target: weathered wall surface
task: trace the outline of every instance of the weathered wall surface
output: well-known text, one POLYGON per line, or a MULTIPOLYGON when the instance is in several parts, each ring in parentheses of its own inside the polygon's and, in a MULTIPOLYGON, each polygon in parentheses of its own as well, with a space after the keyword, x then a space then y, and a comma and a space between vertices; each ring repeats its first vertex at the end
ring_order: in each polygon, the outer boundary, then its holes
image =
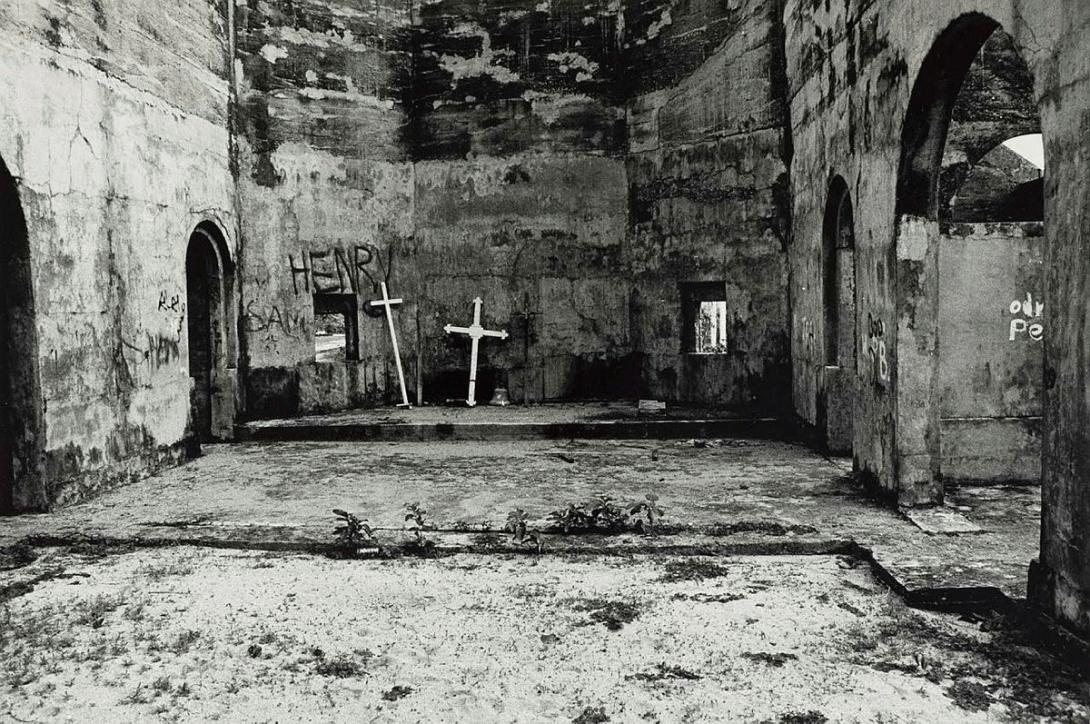
POLYGON ((631 24, 644 32, 627 60, 637 95, 629 108, 630 153, 628 167, 631 231, 627 258, 635 285, 632 327, 642 359, 644 383, 652 396, 780 411, 789 408, 787 377, 788 329, 786 250, 790 233, 786 199, 790 148, 786 133, 781 31, 778 3, 740 2, 723 9, 719 3, 659 4, 635 14, 631 24), (728 348, 724 354, 695 354, 684 352, 680 286, 684 282, 723 282, 729 322, 728 348))
POLYGON ((37 321, 37 349, 21 352, 37 355, 41 391, 40 460, 22 460, 22 465, 41 468, 37 484, 17 490, 16 505, 24 509, 42 508, 81 497, 105 485, 141 475, 179 457, 190 411, 185 320, 185 250, 191 231, 202 219, 213 219, 232 239, 236 221, 228 159, 228 55, 223 4, 209 0, 182 0, 168 5, 130 0, 109 3, 45 4, 21 0, 0 7, 0 154, 16 179, 27 222, 37 321))
POLYGON ((1041 561, 1032 580, 1037 601, 1046 611, 1086 632, 1090 630, 1090 498, 1084 489, 1090 475, 1090 371, 1086 365, 1090 335, 1090 270, 1084 240, 1090 232, 1090 196, 1082 170, 1090 160, 1090 116, 1085 99, 1090 96, 1090 34, 1090 6, 1076 0, 1037 2, 997 0, 879 2, 845 5, 814 0, 791 0, 786 9, 787 56, 795 153, 792 174, 794 213, 793 281, 795 392, 799 413, 812 420, 818 380, 807 341, 812 333, 820 350, 820 241, 827 180, 837 172, 847 179, 856 207, 860 341, 855 455, 859 466, 894 496, 906 467, 925 474, 935 451, 931 421, 897 408, 896 397, 916 383, 901 357, 921 361, 934 346, 927 329, 914 329, 905 291, 922 300, 937 280, 920 276, 932 263, 938 240, 937 225, 895 215, 901 131, 915 79, 933 42, 958 16, 980 11, 998 22, 1012 37, 1033 76, 1033 96, 1039 109, 1049 171, 1045 181, 1047 237, 1044 292, 1047 296, 1044 380, 1044 512, 1041 561), (902 435, 924 447, 905 449, 897 444, 902 435))
POLYGON ((385 326, 362 306, 381 278, 406 302, 395 314, 409 384, 431 402, 464 395, 469 356, 466 339, 442 334, 444 324, 468 325, 474 297, 483 297, 485 326, 509 330, 511 339, 482 343, 480 398, 505 382, 515 400, 650 396, 771 409, 786 403, 785 170, 777 12, 756 1, 723 10, 717 4, 518 2, 484 4, 450 0, 402 7, 337 3, 254 3, 240 18, 240 186, 245 218, 243 272, 248 415, 269 417, 390 400, 393 377, 385 326), (727 355, 683 355, 679 282, 724 280, 734 326, 727 355), (314 363, 314 292, 356 293, 360 311, 361 361, 314 363), (662 70, 649 83, 631 70, 646 65, 662 70), (635 154, 628 135, 636 125, 642 135, 635 154))
POLYGON ((238 8, 239 130, 237 164, 243 226, 241 263, 243 356, 246 409, 249 416, 289 415, 374 402, 382 392, 388 370, 380 321, 364 315, 363 303, 377 297, 378 283, 387 277, 412 235, 413 178, 408 145, 407 95, 411 79, 410 8, 405 2, 255 1, 238 8), (360 360, 318 363, 314 351, 314 294, 346 294, 360 319, 360 360))
POLYGON ((1041 104, 1043 132, 1046 146, 1046 221, 1049 244, 1046 253, 1046 338, 1042 547, 1040 566, 1030 584, 1038 603, 1049 613, 1078 628, 1084 634, 1090 633, 1090 497, 1086 488, 1090 478, 1090 342, 1090 259, 1085 241, 1090 237, 1090 191, 1085 170, 1090 162, 1090 72, 1087 62, 1090 57, 1090 5, 1074 0, 1048 3, 1049 12, 1036 11, 1037 21, 1048 23, 1037 31, 1041 60, 1035 76, 1041 104))
POLYGON ((416 326, 410 333, 410 350, 419 348, 425 399, 464 398, 470 360, 466 337, 443 335, 443 325, 469 326, 475 296, 484 299, 483 323, 490 329, 507 329, 511 339, 482 341, 479 397, 487 400, 494 385, 507 383, 514 401, 621 395, 621 371, 632 352, 628 306, 629 279, 622 262, 626 228, 624 163, 625 131, 616 61, 621 49, 623 20, 618 4, 563 1, 545 4, 525 1, 484 4, 449 0, 421 5, 416 25, 415 132, 415 243, 412 260, 403 265, 400 289, 416 302, 416 326))
POLYGON ((941 395, 942 472, 945 480, 1005 481, 1040 479, 1040 429, 1044 328, 1043 267, 1044 237, 1041 223, 1020 224, 953 224, 940 242, 939 261, 940 288, 939 297, 939 380, 941 395))

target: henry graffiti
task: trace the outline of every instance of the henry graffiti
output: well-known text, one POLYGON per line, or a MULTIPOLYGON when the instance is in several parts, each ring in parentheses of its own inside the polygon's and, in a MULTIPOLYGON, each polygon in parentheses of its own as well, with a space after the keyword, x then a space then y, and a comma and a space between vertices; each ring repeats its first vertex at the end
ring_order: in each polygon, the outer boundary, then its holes
POLYGON ((350 248, 340 247, 331 247, 324 250, 304 252, 297 257, 293 254, 288 255, 289 268, 295 293, 338 294, 357 293, 360 289, 361 276, 366 278, 373 287, 377 282, 369 268, 378 258, 378 251, 370 246, 357 244, 350 248))
POLYGON ((1009 304, 1008 311, 1014 317, 1009 321, 1008 334, 1008 340, 1012 342, 1022 339, 1027 339, 1033 341, 1042 341, 1044 336, 1044 324, 1043 319, 1044 303, 1035 299, 1031 293, 1027 293, 1024 299, 1016 299, 1009 304))

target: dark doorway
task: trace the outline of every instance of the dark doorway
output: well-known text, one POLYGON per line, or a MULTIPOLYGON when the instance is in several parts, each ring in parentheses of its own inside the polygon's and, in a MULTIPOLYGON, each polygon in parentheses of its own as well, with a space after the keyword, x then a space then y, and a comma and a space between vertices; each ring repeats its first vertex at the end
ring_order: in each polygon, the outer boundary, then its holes
POLYGON ((856 363, 856 294, 854 216, 849 190, 843 178, 836 176, 831 184, 826 209, 823 234, 823 288, 825 323, 824 344, 824 371, 821 398, 818 405, 820 421, 828 451, 846 455, 852 453, 856 363))
POLYGON ((41 483, 41 396, 38 375, 37 344, 28 233, 15 179, 0 159, 0 256, 4 277, 0 299, 0 513, 46 510, 49 504, 41 483))
POLYGON ((197 442, 211 442, 216 440, 215 410, 216 396, 220 389, 220 373, 225 365, 226 349, 225 300, 229 293, 226 283, 225 264, 225 246, 217 230, 209 224, 202 224, 196 228, 190 238, 186 260, 189 355, 189 370, 192 380, 190 425, 192 438, 197 442))

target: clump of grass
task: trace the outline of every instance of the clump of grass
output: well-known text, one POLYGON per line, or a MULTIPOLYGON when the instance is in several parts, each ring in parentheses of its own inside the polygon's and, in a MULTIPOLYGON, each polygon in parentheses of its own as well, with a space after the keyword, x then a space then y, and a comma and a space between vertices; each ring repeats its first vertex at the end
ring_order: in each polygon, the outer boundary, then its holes
POLYGON ((200 632, 192 630, 187 630, 178 634, 173 643, 170 645, 169 650, 176 655, 180 654, 187 653, 192 647, 201 637, 200 632))
POLYGON ((89 626, 94 629, 100 628, 105 624, 107 616, 124 604, 124 600, 117 596, 99 595, 77 604, 72 620, 74 624, 81 626, 89 626))
POLYGON ((322 676, 337 678, 357 678, 366 674, 364 667, 354 658, 344 655, 339 655, 328 659, 322 658, 315 663, 315 672, 322 676))
POLYGON ((641 609, 633 603, 622 601, 614 601, 603 599, 583 599, 575 602, 573 606, 575 610, 588 612, 590 622, 603 624, 608 630, 619 631, 624 625, 632 622, 640 615, 641 609))
POLYGON ((700 581, 727 576, 730 572, 728 568, 712 561, 701 559, 687 559, 683 560, 671 561, 665 565, 665 573, 658 579, 662 582, 671 583, 689 581, 700 581))

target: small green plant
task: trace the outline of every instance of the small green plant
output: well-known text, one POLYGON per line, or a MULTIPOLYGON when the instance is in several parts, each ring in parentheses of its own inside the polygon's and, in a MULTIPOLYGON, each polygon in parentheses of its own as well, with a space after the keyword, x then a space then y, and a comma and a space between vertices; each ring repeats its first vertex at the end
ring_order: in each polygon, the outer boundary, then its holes
POLYGON ((514 542, 519 545, 528 544, 533 544, 539 553, 541 552, 543 545, 539 534, 535 531, 530 529, 528 525, 528 514, 522 509, 516 509, 508 513, 507 521, 504 530, 512 534, 514 542))
POLYGON ((656 528, 656 522, 663 517, 664 513, 663 509, 658 505, 658 496, 654 493, 648 493, 643 501, 638 502, 629 509, 630 515, 636 516, 636 527, 646 529, 647 532, 654 533, 656 528), (642 516, 646 516, 646 526, 643 525, 643 520, 642 516))
POLYGON ((549 516, 551 530, 566 533, 618 533, 630 528, 629 518, 631 514, 618 505, 613 497, 603 493, 599 493, 586 503, 570 504, 565 508, 553 511, 549 516))
POLYGON ((561 531, 566 534, 573 532, 582 532, 590 528, 590 519, 583 504, 578 505, 570 504, 565 508, 551 512, 548 517, 552 524, 552 529, 561 531))
POLYGON ((628 515, 622 508, 617 505, 612 497, 600 492, 591 500, 589 505, 592 527, 609 532, 618 532, 624 529, 627 523, 628 515))
POLYGON ((434 547, 435 543, 424 535, 424 531, 434 528, 427 520, 427 510, 421 507, 418 502, 409 503, 404 506, 406 510, 405 521, 413 524, 408 528, 415 536, 414 544, 420 548, 429 548, 434 547))
POLYGON ((340 523, 334 530, 338 547, 342 548, 347 553, 354 554, 359 547, 365 543, 372 542, 374 538, 372 530, 369 525, 352 514, 340 509, 334 509, 333 513, 338 517, 340 523))

